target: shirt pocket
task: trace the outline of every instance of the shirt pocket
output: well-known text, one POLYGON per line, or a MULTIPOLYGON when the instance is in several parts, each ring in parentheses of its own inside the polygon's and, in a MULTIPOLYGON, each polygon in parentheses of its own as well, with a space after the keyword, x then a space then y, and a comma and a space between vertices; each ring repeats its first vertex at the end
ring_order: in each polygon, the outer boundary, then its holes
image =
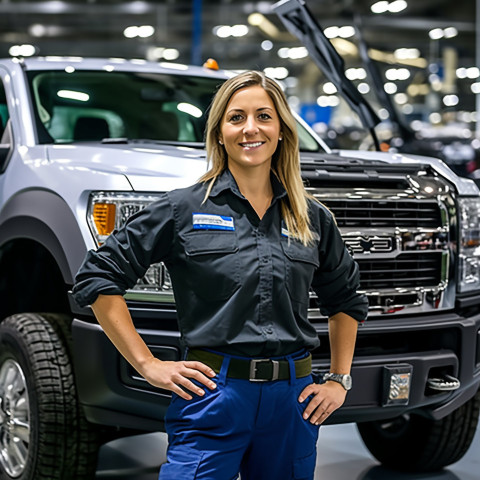
POLYGON ((185 250, 188 269, 188 283, 195 294, 206 300, 224 300, 229 298, 242 284, 240 260, 236 254, 239 249, 237 236, 235 232, 220 231, 215 233, 200 231, 185 234, 185 250))
POLYGON ((315 270, 319 267, 319 260, 318 251, 316 246, 306 246, 299 242, 294 240, 286 240, 282 242, 282 247, 285 257, 286 285, 291 299, 308 305, 309 297, 309 291, 315 270))

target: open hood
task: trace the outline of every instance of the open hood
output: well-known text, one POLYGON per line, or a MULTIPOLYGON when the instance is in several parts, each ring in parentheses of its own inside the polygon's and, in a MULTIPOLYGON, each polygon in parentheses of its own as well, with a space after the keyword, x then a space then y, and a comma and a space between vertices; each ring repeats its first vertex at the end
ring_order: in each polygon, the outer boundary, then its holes
POLYGON ((284 24, 288 31, 297 37, 307 49, 311 58, 319 67, 327 78, 332 82, 343 97, 360 118, 364 126, 370 131, 378 148, 378 142, 374 130, 375 126, 379 123, 379 119, 372 108, 355 86, 345 75, 345 66, 342 58, 335 49, 330 41, 325 35, 303 0, 283 0, 275 4, 272 8, 284 24))

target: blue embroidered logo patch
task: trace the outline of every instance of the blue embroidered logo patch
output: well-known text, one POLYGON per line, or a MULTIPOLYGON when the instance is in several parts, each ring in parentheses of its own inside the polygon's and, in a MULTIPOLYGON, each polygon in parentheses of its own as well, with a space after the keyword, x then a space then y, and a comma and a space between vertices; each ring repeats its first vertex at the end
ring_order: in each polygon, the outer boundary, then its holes
POLYGON ((215 214, 199 213, 193 213, 193 228, 196 229, 221 230, 235 231, 234 221, 233 217, 224 216, 215 214))

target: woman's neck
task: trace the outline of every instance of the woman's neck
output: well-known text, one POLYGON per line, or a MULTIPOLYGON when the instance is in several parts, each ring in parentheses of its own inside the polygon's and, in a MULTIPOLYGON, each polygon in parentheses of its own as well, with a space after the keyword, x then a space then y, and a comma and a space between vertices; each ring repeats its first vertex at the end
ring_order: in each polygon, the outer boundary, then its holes
POLYGON ((254 209, 260 219, 261 219, 270 205, 273 197, 273 190, 270 178, 270 167, 266 168, 264 166, 256 168, 240 169, 233 165, 229 165, 229 169, 235 179, 239 189, 243 196, 247 199, 254 209))

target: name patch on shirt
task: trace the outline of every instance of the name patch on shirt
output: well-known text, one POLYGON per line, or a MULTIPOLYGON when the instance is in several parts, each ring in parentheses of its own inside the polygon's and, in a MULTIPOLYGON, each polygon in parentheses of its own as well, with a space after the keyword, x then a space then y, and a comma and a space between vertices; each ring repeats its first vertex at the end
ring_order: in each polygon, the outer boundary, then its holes
POLYGON ((234 221, 233 217, 224 216, 215 214, 199 213, 193 213, 193 228, 196 229, 221 230, 235 231, 234 221))

